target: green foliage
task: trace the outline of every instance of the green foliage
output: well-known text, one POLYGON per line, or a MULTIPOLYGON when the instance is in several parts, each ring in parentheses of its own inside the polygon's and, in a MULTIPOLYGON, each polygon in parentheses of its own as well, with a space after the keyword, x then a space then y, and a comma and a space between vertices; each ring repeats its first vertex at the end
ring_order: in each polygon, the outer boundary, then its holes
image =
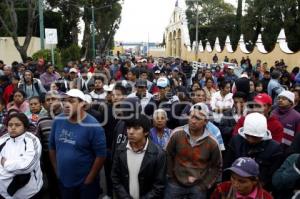
POLYGON ((70 38, 70 33, 67 33, 67 30, 68 31, 64 25, 66 23, 63 18, 62 14, 59 12, 54 12, 50 10, 46 10, 44 13, 44 24, 45 28, 53 28, 57 29, 58 42, 57 47, 60 48, 64 48, 69 46, 72 42, 72 41, 70 38))
MULTIPOLYGON (((33 60, 37 61, 38 59, 42 58, 47 62, 51 62, 52 60, 51 54, 51 50, 50 49, 46 49, 44 50, 40 50, 36 52, 32 55, 33 60)), ((59 49, 54 49, 54 56, 55 66, 59 68, 63 67, 62 66, 61 59, 61 55, 59 49)))
POLYGON ((283 26, 284 26, 287 38, 289 48, 294 51, 296 52, 296 51, 300 50, 300 39, 299 41, 300 35, 300 0, 280 0, 281 4, 282 11, 284 18, 284 22, 283 26))
MULTIPOLYGON (((80 7, 83 7, 84 3, 87 3, 87 1, 79 0, 47 0, 48 4, 48 8, 46 9, 49 11, 53 11, 54 9, 58 10, 56 12, 60 17, 59 22, 58 20, 59 28, 58 35, 60 33, 58 46, 61 48, 66 48, 70 46, 70 45, 74 43, 78 44, 78 38, 79 28, 78 26, 80 17, 82 16, 82 12, 80 11, 80 7)), ((48 23, 53 24, 51 25, 58 26, 54 24, 56 21, 52 19, 48 23)), ((53 15, 51 16, 56 18, 57 20, 57 16, 53 15)))
POLYGON ((216 37, 219 37, 220 41, 221 47, 224 46, 225 40, 227 35, 230 34, 234 27, 235 15, 233 15, 234 7, 230 4, 225 3, 221 0, 199 0, 197 1, 186 1, 188 8, 186 11, 187 18, 189 22, 189 26, 191 42, 195 40, 196 36, 196 26, 197 6, 198 4, 199 14, 199 25, 198 32, 199 38, 203 43, 204 46, 208 40, 213 47, 216 37))
POLYGON ((104 51, 113 47, 113 38, 116 31, 119 27, 121 11, 122 8, 118 1, 119 0, 93 0, 92 2, 89 0, 47 0, 48 4, 47 9, 50 11, 54 9, 58 10, 57 13, 62 17, 58 20, 53 14, 49 20, 50 25, 58 27, 58 33, 59 41, 58 46, 61 48, 68 48, 71 44, 78 43, 79 23, 80 16, 82 17, 85 24, 83 43, 83 48, 81 52, 85 55, 92 51, 91 38, 92 31, 91 27, 92 13, 92 6, 94 6, 95 15, 95 19, 96 39, 97 37, 96 44, 97 49, 100 53, 104 51))
MULTIPOLYGON (((71 60, 73 61, 80 60, 81 56, 80 49, 81 51, 80 47, 75 44, 72 44, 70 47, 60 50, 56 48, 54 51, 55 64, 58 68, 62 68, 67 62, 71 60)), ((38 60, 39 58, 43 58, 47 61, 45 62, 51 62, 51 50, 49 49, 44 49, 46 50, 41 50, 34 53, 32 57, 33 57, 34 60, 38 60)))
POLYGON ((283 26, 281 16, 280 0, 273 0, 271 4, 269 0, 249 0, 245 2, 248 4, 247 14, 243 17, 241 26, 242 32, 245 36, 245 41, 249 43, 248 47, 249 51, 253 49, 259 33, 262 33, 263 39, 263 43, 267 51, 272 51, 275 46, 277 39, 279 33, 282 26, 283 26))
MULTIPOLYGON (((114 42, 113 38, 118 28, 121 21, 121 13, 122 7, 118 0, 113 1, 107 0, 93 0, 95 19, 95 29, 96 47, 96 51, 99 56, 108 50, 113 48, 114 42)), ((86 53, 87 58, 92 58, 92 37, 91 20, 92 12, 91 8, 87 5, 85 5, 84 10, 83 19, 86 25, 85 27, 84 34, 83 44, 82 45, 85 50, 85 55, 86 53)))
POLYGON ((80 60, 81 56, 80 53, 80 49, 81 51, 80 47, 75 44, 72 44, 71 46, 65 49, 63 49, 61 50, 61 54, 62 64, 67 64, 67 62, 72 60, 73 61, 80 60))
POLYGON ((263 43, 267 51, 272 51, 275 46, 280 29, 284 27, 286 34, 289 48, 295 52, 300 50, 300 0, 246 0, 246 8, 244 16, 242 16, 242 0, 238 0, 238 7, 235 15, 233 15, 232 10, 224 5, 224 1, 210 0, 187 1, 188 8, 186 12, 189 23, 189 26, 191 42, 195 40, 195 31, 196 17, 195 10, 197 3, 202 8, 199 17, 199 39, 203 40, 208 39, 212 45, 216 37, 218 36, 222 47, 225 35, 230 35, 231 41, 234 49, 236 49, 241 34, 244 34, 244 39, 248 49, 250 51, 254 48, 258 35, 262 32, 263 39, 263 43))

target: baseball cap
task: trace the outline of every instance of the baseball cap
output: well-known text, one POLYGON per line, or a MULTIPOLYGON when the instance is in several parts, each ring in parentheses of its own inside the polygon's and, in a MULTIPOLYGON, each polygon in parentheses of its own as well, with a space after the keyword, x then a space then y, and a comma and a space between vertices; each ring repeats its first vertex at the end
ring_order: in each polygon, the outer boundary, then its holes
POLYGON ((86 102, 88 102, 88 100, 87 100, 85 95, 81 90, 77 89, 72 89, 67 92, 66 93, 67 96, 71 97, 78 98, 86 102))
POLYGON ((168 86, 169 86, 169 81, 166 77, 162 77, 158 79, 157 82, 157 86, 159 87, 163 87, 164 88, 168 86))
POLYGON ((147 81, 142 79, 138 79, 135 84, 136 87, 147 87, 147 81))
POLYGON ((199 110, 207 119, 209 116, 209 110, 208 106, 204 103, 198 103, 194 104, 190 109, 190 112, 194 110, 199 110))
POLYGON ((247 157, 241 157, 237 159, 236 159, 233 163, 231 167, 224 170, 229 170, 242 177, 257 177, 259 174, 259 166, 255 161, 254 159, 247 157))
POLYGON ((261 93, 254 97, 254 100, 256 103, 264 105, 265 104, 272 105, 272 99, 269 95, 265 93, 261 93))
POLYGON ((245 119, 243 127, 242 126, 239 130, 238 129, 239 133, 252 136, 259 137, 263 138, 268 136, 270 134, 267 127, 267 120, 265 116, 259 113, 255 112, 256 113, 251 113, 246 116, 245 119))
POLYGON ((280 97, 285 97, 286 98, 294 104, 295 96, 296 95, 292 92, 288 91, 284 90, 286 91, 282 91, 278 96, 278 97, 282 96, 280 97))
POLYGON ((156 74, 160 74, 162 72, 160 70, 156 70, 154 73, 156 74))
POLYGON ((73 68, 72 67, 69 71, 69 73, 73 73, 71 72, 77 73, 78 72, 77 69, 73 68))

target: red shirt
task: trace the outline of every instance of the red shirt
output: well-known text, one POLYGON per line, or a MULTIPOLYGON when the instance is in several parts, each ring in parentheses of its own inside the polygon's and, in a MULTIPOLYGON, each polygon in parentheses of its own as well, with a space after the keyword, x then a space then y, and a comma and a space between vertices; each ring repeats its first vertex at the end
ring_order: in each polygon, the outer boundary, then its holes
MULTIPOLYGON (((213 193, 211 194, 210 199, 214 199, 231 198, 236 198, 236 196, 235 191, 234 191, 230 181, 226 181, 228 182, 224 182, 218 185, 217 186, 213 193)), ((272 195, 268 193, 268 192, 263 189, 259 187, 257 187, 257 192, 255 198, 256 199, 273 199, 272 195)))
POLYGON ((3 98, 6 104, 6 106, 9 102, 10 96, 13 95, 14 90, 15 88, 13 84, 8 85, 5 89, 3 94, 3 98))
POLYGON ((91 66, 88 71, 89 72, 94 73, 95 67, 93 66, 91 66))

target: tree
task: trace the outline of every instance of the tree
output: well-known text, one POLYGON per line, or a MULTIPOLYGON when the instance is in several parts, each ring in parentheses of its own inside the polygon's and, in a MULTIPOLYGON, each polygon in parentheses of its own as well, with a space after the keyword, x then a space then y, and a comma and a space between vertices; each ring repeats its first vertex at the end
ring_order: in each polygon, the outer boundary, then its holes
POLYGON ((199 11, 199 39, 203 41, 203 46, 206 42, 206 40, 210 41, 211 45, 214 45, 215 40, 217 36, 221 37, 222 41, 224 44, 226 36, 225 35, 230 33, 233 27, 234 19, 232 22, 232 16, 234 11, 234 7, 230 4, 225 3, 221 0, 204 0, 190 1, 186 0, 187 8, 186 13, 189 24, 191 43, 195 40, 196 24, 197 8, 198 5, 199 11), (226 21, 226 23, 222 23, 222 19, 226 21))
POLYGON ((81 51, 84 57, 91 57, 91 39, 92 34, 91 21, 92 16, 91 9, 94 5, 95 15, 96 45, 100 54, 113 45, 113 38, 116 31, 119 27, 121 11, 121 6, 118 0, 92 0, 94 1, 86 0, 48 0, 48 6, 50 10, 57 9, 57 11, 62 17, 62 23, 61 28, 59 34, 63 35, 59 41, 59 48, 65 48, 69 47, 72 43, 78 43, 79 21, 82 16, 85 25, 81 51))
POLYGON ((232 47, 235 50, 237 47, 238 43, 241 33, 241 28, 242 16, 243 0, 238 0, 238 4, 236 14, 235 20, 235 24, 232 30, 233 30, 230 35, 232 47))
POLYGON ((66 65, 70 60, 74 61, 79 60, 81 56, 80 53, 80 49, 77 44, 72 44, 71 46, 67 48, 62 50, 61 54, 62 64, 66 65))
POLYGON ((282 17, 282 21, 284 21, 283 27, 284 27, 288 43, 289 48, 295 52, 299 50, 300 50, 300 39, 299 41, 300 35, 300 0, 282 0, 278 2, 282 3, 281 4, 280 8, 281 8, 282 17))
POLYGON ((252 50, 254 46, 257 39, 258 34, 262 32, 263 39, 262 37, 263 43, 267 51, 271 51, 274 47, 276 43, 278 34, 279 34, 280 30, 283 25, 280 7, 280 0, 246 0, 247 6, 246 14, 242 20, 242 24, 241 28, 244 35, 245 40, 248 44, 248 49, 252 50))
POLYGON ((61 17, 61 24, 60 29, 57 33, 61 35, 61 37, 59 37, 58 47, 61 48, 66 48, 70 46, 75 43, 77 44, 78 42, 78 38, 79 28, 78 26, 80 18, 82 15, 82 11, 79 9, 89 2, 88 0, 47 0, 47 5, 46 10, 53 12, 54 8, 61 17))
POLYGON ((96 15, 96 27, 97 35, 99 38, 99 47, 98 49, 100 54, 102 54, 108 49, 112 48, 114 44, 114 40, 113 39, 117 29, 119 28, 119 25, 121 21, 121 12, 122 6, 118 3, 113 3, 110 8, 107 9, 106 12, 98 12, 96 15))
MULTIPOLYGON (((113 48, 114 41, 113 39, 117 29, 118 29, 121 21, 121 10, 122 8, 118 0, 113 1, 109 0, 94 0, 93 4, 95 11, 95 21, 96 43, 96 47, 98 51, 98 54, 102 54, 109 49, 113 48)), ((85 23, 85 27, 83 41, 82 45, 84 49, 84 57, 91 57, 92 53, 91 42, 92 33, 91 22, 91 6, 85 5, 84 10, 83 19, 85 23)))
POLYGON ((37 13, 36 12, 37 1, 35 0, 18 1, 16 0, 4 0, 6 1, 1 1, 0 6, 0 23, 5 35, 12 37, 14 44, 24 62, 27 58, 27 50, 31 40, 32 35, 33 37, 33 32, 35 25, 37 13), (20 20, 18 20, 17 9, 18 8, 22 8, 26 10, 27 14, 26 18, 21 20, 21 21, 25 22, 26 20, 26 25, 22 26, 18 26, 20 25, 20 20), (21 36, 25 36, 24 44, 20 44, 18 37, 19 36, 18 32, 20 29, 24 30, 25 34, 21 36))

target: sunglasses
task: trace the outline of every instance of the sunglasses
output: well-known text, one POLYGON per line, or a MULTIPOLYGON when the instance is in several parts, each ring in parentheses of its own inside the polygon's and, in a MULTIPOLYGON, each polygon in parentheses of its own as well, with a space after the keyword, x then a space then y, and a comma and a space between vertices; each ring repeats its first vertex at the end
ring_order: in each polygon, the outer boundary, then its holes
POLYGON ((158 86, 159 89, 165 89, 167 87, 164 87, 158 86))

